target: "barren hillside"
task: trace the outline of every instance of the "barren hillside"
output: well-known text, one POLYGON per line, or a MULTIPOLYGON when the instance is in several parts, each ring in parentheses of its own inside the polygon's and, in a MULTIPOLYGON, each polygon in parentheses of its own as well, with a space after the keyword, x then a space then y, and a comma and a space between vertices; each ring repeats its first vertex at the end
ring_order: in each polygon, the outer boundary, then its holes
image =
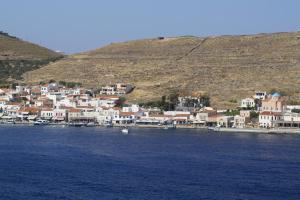
POLYGON ((128 82, 136 85, 135 91, 128 97, 132 100, 143 101, 158 98, 175 90, 188 92, 197 91, 207 92, 211 97, 213 105, 220 107, 234 106, 234 100, 249 96, 256 90, 266 90, 277 89, 293 95, 295 99, 300 95, 300 32, 282 33, 237 36, 231 36, 209 37, 205 38, 193 37, 162 38, 143 40, 112 44, 102 48, 79 54, 73 55, 29 73, 25 76, 28 82, 36 82, 50 79, 81 82, 85 85, 92 86, 117 82, 128 82))

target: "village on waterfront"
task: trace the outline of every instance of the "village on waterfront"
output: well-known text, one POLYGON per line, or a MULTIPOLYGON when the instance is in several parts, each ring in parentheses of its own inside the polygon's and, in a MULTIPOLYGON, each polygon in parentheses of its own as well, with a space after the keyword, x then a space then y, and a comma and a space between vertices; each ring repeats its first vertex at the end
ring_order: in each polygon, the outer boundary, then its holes
POLYGON ((239 100, 239 106, 235 109, 226 109, 218 110, 210 107, 209 97, 202 94, 193 93, 188 96, 177 94, 167 96, 163 96, 161 101, 136 104, 128 102, 125 97, 127 93, 131 93, 134 89, 134 85, 130 84, 118 83, 100 87, 97 89, 87 89, 77 84, 73 84, 61 81, 59 82, 51 81, 47 84, 44 83, 30 86, 24 85, 15 85, 12 87, 0 88, 0 123, 9 124, 25 124, 48 125, 48 124, 78 126, 126 126, 149 127, 176 128, 214 128, 227 128, 243 130, 259 129, 300 129, 300 105, 287 105, 287 97, 283 96, 277 92, 270 94, 264 91, 256 91, 253 96, 239 100))

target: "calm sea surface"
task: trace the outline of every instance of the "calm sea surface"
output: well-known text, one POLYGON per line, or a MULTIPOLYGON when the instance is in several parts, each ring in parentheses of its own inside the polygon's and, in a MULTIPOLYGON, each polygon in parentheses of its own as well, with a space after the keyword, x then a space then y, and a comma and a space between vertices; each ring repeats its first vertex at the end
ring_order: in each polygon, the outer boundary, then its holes
POLYGON ((130 135, 122 135, 119 129, 91 128, 38 127, 22 126, 2 126, 0 128, 0 199, 9 200, 33 200, 37 199, 46 200, 68 200, 129 199, 144 200, 201 199, 240 199, 295 200, 300 199, 300 135, 277 135, 234 133, 226 133, 222 134, 195 130, 168 130, 146 129, 131 129, 130 135))

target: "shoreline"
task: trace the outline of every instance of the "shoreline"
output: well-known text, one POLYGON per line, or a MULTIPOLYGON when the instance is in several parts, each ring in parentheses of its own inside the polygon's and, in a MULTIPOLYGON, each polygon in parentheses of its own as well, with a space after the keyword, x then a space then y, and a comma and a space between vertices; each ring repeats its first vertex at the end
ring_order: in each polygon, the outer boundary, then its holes
MULTIPOLYGON (((279 128, 275 129, 275 128, 271 129, 259 128, 226 128, 224 127, 212 129, 208 127, 201 127, 181 126, 177 126, 173 128, 166 128, 165 126, 147 125, 143 125, 127 124, 129 125, 125 125, 129 128, 154 129, 165 129, 169 130, 176 129, 187 129, 202 130, 206 130, 210 132, 214 132, 227 133, 231 132, 234 133, 253 133, 274 134, 300 134, 300 129, 296 128, 279 128)), ((71 126, 67 123, 50 123, 47 125, 34 125, 33 123, 27 122, 17 122, 13 124, 11 123, 1 123, 0 121, 0 126, 6 125, 13 126, 17 125, 34 126, 56 126, 69 127, 73 127, 75 126, 71 126)), ((119 128, 124 127, 124 125, 114 125, 111 127, 107 127, 104 125, 96 125, 91 127, 111 128, 119 128)), ((81 126, 83 127, 90 128, 90 127, 85 126, 81 126)))

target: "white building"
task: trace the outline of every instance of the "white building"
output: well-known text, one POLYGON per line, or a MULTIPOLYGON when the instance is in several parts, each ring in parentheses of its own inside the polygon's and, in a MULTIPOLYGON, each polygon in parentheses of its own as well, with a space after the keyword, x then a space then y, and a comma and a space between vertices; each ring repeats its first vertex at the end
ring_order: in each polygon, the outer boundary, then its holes
POLYGON ((59 109, 57 108, 53 110, 53 115, 52 120, 57 121, 65 121, 67 118, 67 110, 65 109, 59 109))
POLYGON ((103 86, 105 87, 101 87, 100 94, 103 95, 115 95, 116 93, 116 88, 113 86, 103 86))
POLYGON ((277 112, 263 111, 265 112, 261 112, 259 116, 259 125, 260 127, 269 128, 274 128, 276 124, 276 122, 281 120, 283 119, 283 115, 281 113, 277 112))
POLYGON ((112 119, 113 124, 129 124, 134 123, 135 119, 135 113, 131 112, 120 112, 119 115, 116 115, 113 117, 113 121, 112 119))
POLYGON ((246 99, 242 99, 240 105, 241 108, 251 108, 255 107, 255 100, 252 98, 244 98, 246 99))
POLYGON ((258 99, 263 100, 266 98, 267 94, 267 92, 263 91, 256 91, 254 96, 253 97, 254 99, 258 99))
POLYGON ((135 112, 133 113, 139 112, 140 109, 139 105, 135 104, 132 104, 134 105, 124 107, 122 108, 122 112, 135 112))
POLYGON ((117 96, 101 96, 96 99, 98 100, 95 100, 95 99, 91 101, 91 105, 97 107, 113 107, 117 104, 116 103, 119 99, 119 97, 117 96))
POLYGON ((42 109, 41 113, 41 117, 42 119, 51 120, 53 116, 53 109, 48 109, 44 108, 46 109, 42 109))
POLYGON ((4 108, 4 113, 5 113, 9 116, 13 118, 16 118, 18 114, 18 112, 21 108, 23 106, 19 103, 13 102, 7 102, 4 108))
POLYGON ((44 95, 46 95, 48 92, 48 86, 41 86, 40 91, 41 89, 41 94, 44 95))
POLYGON ((98 123, 101 124, 111 123, 114 117, 119 115, 120 111, 118 108, 113 108, 101 107, 97 107, 96 110, 99 114, 98 113, 96 120, 97 118, 98 123))
POLYGON ((0 98, 0 109, 4 110, 4 108, 6 107, 6 103, 9 102, 5 99, 0 98))
POLYGON ((164 111, 164 115, 176 116, 177 115, 189 115, 192 113, 188 111, 164 111))

